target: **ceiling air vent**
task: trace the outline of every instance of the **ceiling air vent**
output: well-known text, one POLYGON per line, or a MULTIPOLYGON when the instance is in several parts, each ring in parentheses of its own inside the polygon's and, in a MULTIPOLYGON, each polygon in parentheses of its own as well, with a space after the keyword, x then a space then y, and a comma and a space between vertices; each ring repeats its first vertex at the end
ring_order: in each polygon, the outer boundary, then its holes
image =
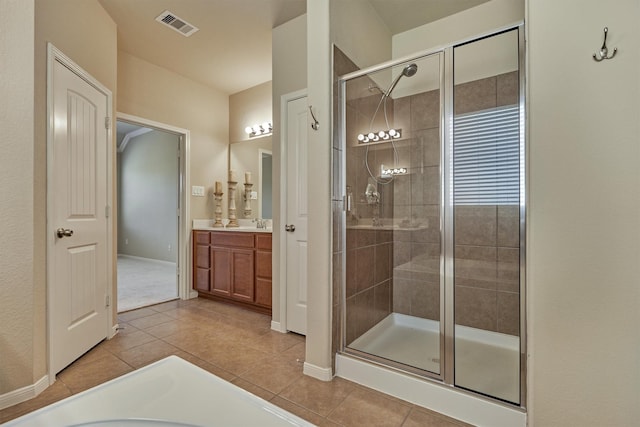
POLYGON ((157 21, 164 24, 183 35, 188 37, 199 30, 198 28, 193 25, 188 23, 171 12, 166 10, 156 18, 156 22, 157 21))

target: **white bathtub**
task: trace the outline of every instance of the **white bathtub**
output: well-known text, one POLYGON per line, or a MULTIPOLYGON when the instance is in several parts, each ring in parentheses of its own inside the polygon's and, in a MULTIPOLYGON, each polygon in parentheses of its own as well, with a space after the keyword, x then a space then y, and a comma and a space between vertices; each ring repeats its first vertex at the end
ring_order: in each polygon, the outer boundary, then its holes
POLYGON ((224 426, 313 426, 304 420, 176 356, 171 356, 155 363, 23 416, 7 423, 2 427, 30 427, 89 426, 94 427, 129 426, 133 427, 224 426))

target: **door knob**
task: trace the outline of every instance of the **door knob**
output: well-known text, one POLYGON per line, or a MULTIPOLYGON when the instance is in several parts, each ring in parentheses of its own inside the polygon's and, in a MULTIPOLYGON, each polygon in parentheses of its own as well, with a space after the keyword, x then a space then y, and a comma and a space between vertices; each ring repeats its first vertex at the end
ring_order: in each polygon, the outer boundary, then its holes
POLYGON ((295 230, 295 225, 291 224, 293 225, 285 225, 285 231, 290 232, 294 232, 295 230))
POLYGON ((70 237, 72 236, 74 232, 70 229, 58 228, 56 231, 57 237, 62 238, 66 236, 66 237, 70 237))

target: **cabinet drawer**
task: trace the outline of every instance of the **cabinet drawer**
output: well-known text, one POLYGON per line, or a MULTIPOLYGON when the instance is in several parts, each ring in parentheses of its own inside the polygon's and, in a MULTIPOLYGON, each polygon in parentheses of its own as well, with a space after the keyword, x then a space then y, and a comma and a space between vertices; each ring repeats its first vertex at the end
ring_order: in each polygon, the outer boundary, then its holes
POLYGON ((252 233, 244 233, 222 232, 211 232, 211 244, 217 246, 227 246, 249 248, 254 248, 254 238, 252 233))
POLYGON ((210 241, 210 232, 208 231, 194 231, 194 240, 195 244, 202 245, 209 245, 210 241))
POLYGON ((199 244, 195 246, 195 255, 194 253, 196 267, 208 269, 210 267, 209 246, 201 245, 199 244))
POLYGON ((265 249, 271 251, 272 249, 272 235, 267 233, 256 233, 256 248, 259 249, 265 249))

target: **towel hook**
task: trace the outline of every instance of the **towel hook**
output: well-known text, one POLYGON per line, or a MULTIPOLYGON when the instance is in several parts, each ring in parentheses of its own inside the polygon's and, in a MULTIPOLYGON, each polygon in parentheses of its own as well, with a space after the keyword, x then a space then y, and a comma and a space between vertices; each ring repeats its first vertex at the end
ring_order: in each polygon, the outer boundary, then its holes
POLYGON ((313 123, 311 125, 312 129, 316 131, 319 129, 319 123, 314 114, 313 113, 312 107, 310 104, 309 107, 310 113, 313 119, 313 123))
POLYGON ((608 49, 606 45, 606 44, 608 29, 607 27, 604 27, 604 39, 603 44, 599 52, 599 58, 596 52, 593 55, 593 59, 597 62, 599 62, 605 59, 611 59, 615 56, 617 52, 617 48, 614 48, 613 52, 610 57, 609 55, 608 57, 608 49))

